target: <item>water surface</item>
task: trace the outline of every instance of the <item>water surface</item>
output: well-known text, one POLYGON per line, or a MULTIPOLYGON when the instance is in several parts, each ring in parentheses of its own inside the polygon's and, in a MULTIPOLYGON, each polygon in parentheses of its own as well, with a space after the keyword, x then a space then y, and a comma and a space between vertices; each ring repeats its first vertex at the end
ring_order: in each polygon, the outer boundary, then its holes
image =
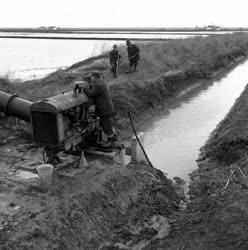
POLYGON ((236 98, 241 94, 248 81, 248 60, 246 62, 238 66, 229 73, 223 78, 212 83, 203 86, 182 97, 176 102, 169 106, 168 109, 162 111, 151 121, 145 123, 146 133, 145 141, 147 152, 155 166, 165 172, 171 177, 176 176, 189 180, 188 174, 197 167, 196 161, 198 157, 200 148, 204 145, 210 134, 214 130, 216 126, 226 115, 234 103, 236 98))

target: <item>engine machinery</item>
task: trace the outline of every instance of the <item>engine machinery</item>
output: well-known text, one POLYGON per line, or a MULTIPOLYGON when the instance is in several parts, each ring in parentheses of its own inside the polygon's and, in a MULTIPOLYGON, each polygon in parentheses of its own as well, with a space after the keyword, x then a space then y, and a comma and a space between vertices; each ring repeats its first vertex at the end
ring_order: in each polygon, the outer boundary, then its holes
POLYGON ((86 96, 81 90, 78 84, 76 84, 74 90, 66 93, 64 93, 33 103, 23 99, 15 95, 11 95, 0 91, 0 112, 3 112, 7 115, 11 115, 26 121, 31 122, 33 134, 34 142, 45 149, 48 158, 47 162, 51 162, 57 159, 57 153, 61 151, 74 152, 78 152, 89 145, 97 147, 102 149, 101 145, 104 143, 105 139, 99 123, 100 118, 95 115, 93 105, 92 107, 93 101, 86 96))

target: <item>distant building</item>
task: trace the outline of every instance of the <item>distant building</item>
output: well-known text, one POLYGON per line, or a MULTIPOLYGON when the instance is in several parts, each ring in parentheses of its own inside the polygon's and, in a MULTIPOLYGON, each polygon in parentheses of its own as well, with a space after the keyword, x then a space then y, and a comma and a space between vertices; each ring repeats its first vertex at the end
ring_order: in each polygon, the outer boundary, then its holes
POLYGON ((220 26, 212 25, 208 25, 207 27, 206 25, 206 30, 214 31, 218 31, 222 29, 221 28, 220 26))
POLYGON ((48 27, 44 26, 41 26, 37 29, 44 30, 57 30, 61 28, 54 26, 46 26, 48 27))

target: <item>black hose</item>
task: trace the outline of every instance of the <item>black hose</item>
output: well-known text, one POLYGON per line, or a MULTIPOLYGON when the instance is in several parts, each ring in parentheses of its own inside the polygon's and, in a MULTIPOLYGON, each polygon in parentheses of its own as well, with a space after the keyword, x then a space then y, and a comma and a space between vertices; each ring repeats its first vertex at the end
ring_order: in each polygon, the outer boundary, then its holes
POLYGON ((132 117, 130 112, 128 112, 129 117, 132 128, 136 138, 144 154, 147 161, 151 168, 155 168, 151 162, 148 156, 145 151, 145 150, 140 141, 137 135, 136 130, 134 126, 132 117))

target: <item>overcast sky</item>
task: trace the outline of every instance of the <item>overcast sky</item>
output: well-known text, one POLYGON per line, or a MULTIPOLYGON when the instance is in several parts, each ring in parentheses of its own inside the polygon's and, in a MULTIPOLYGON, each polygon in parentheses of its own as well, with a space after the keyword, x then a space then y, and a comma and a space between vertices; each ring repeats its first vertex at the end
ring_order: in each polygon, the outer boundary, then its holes
POLYGON ((1 0, 0 27, 30 27, 49 26, 72 27, 160 27, 183 26, 199 26, 213 24, 224 26, 248 26, 248 1, 246 0, 158 0, 125 0, 123 1, 117 0, 26 0, 1 0))

